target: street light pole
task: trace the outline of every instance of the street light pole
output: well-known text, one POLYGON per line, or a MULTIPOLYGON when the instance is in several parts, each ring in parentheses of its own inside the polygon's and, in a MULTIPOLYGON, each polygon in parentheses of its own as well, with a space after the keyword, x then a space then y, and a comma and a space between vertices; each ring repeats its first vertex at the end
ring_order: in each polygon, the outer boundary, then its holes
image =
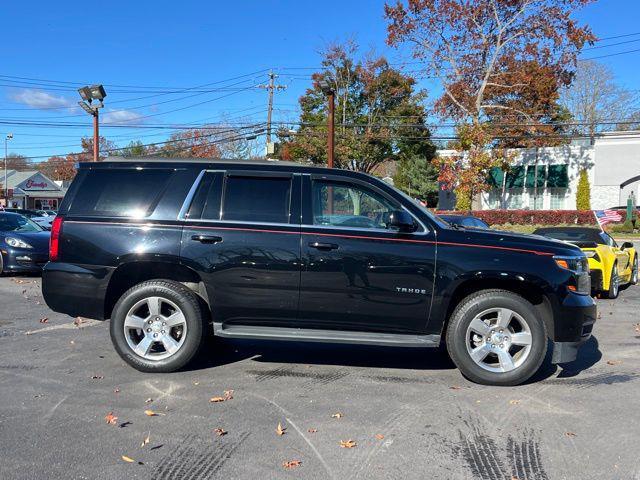
POLYGON ((94 136, 93 141, 93 162, 99 162, 99 109, 104 107, 103 101, 107 94, 103 86, 101 85, 93 85, 80 88, 78 91, 83 100, 77 103, 89 114, 93 117, 94 136), (96 105, 92 104, 92 100, 96 100, 100 103, 96 105))
POLYGON ((7 159, 8 155, 7 150, 7 144, 8 140, 12 139, 14 134, 10 133, 6 135, 5 140, 5 144, 4 167, 4 182, 3 184, 4 188, 4 192, 5 208, 9 206, 8 203, 8 197, 7 174, 7 159))

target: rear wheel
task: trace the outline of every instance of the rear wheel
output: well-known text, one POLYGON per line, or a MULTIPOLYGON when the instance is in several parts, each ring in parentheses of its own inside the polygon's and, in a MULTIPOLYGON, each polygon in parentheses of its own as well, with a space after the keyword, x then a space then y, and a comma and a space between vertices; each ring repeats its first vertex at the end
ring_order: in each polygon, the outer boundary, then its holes
POLYGON ((619 280, 617 263, 614 263, 611 274, 609 285, 609 289, 606 293, 607 299, 614 299, 618 297, 619 291, 619 280))
POLYGON ((517 385, 527 380, 538 370, 544 359, 547 348, 547 336, 545 326, 532 304, 522 297, 509 291, 499 290, 484 290, 471 295, 462 300, 455 310, 448 325, 446 337, 447 348, 452 359, 464 376, 477 383, 502 386, 517 385))
POLYGON ((110 329, 112 341, 117 352, 128 364, 141 371, 148 372, 171 372, 179 369, 192 360, 202 346, 206 327, 206 317, 196 294, 180 283, 168 280, 155 280, 141 283, 124 293, 115 306, 112 315, 110 329))
POLYGON ((634 261, 631 278, 631 284, 636 285, 638 282, 638 262, 637 253, 634 260, 634 261))

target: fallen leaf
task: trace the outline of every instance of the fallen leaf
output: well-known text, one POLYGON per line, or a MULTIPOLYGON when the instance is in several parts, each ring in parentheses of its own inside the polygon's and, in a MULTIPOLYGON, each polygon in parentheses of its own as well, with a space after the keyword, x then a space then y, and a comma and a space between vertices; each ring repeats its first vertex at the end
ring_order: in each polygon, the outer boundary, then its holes
POLYGON ((286 428, 283 428, 280 422, 279 422, 277 426, 276 431, 277 435, 281 436, 285 434, 286 432, 285 433, 286 428))
POLYGON ((120 393, 120 389, 116 387, 114 390, 114 393, 120 393))
POLYGON ((123 455, 121 457, 123 461, 130 463, 134 463, 136 461, 131 458, 127 456, 123 455))
POLYGON ((308 433, 316 433, 317 431, 317 429, 315 428, 309 428, 308 431, 308 433))
POLYGON ((46 317, 44 317, 39 320, 39 323, 43 324, 48 323, 48 318, 46 317))
POLYGON ((343 414, 339 412, 336 413, 330 416, 333 418, 337 418, 339 419, 343 417, 343 414))
POLYGON ((463 387, 457 386, 450 386, 449 389, 455 390, 459 390, 463 387))
POLYGON ((290 461, 284 461, 282 464, 285 469, 291 469, 297 467, 301 465, 302 461, 298 460, 292 460, 290 461))
POLYGON ((343 448, 353 448, 357 446, 357 443, 354 441, 350 439, 348 440, 341 440, 340 443, 340 447, 343 448))
POLYGON ((215 428, 214 431, 218 436, 223 436, 227 434, 228 432, 221 428, 215 428))
POLYGON ((153 402, 153 399, 151 398, 147 398, 145 401, 145 403, 149 403, 153 402))
POLYGON ((102 379, 105 377, 101 375, 93 375, 92 374, 91 379, 102 379))
POLYGON ((210 401, 212 403, 217 403, 227 401, 233 399, 233 390, 226 390, 223 392, 223 396, 216 396, 211 398, 210 401))
POLYGON ((143 440, 141 444, 141 448, 142 448, 150 442, 150 431, 149 433, 143 440))
POLYGON ((223 392, 223 396, 227 398, 227 400, 229 400, 233 398, 233 394, 234 390, 226 390, 223 392))
POLYGON ((118 417, 113 414, 113 412, 109 412, 105 417, 105 420, 107 424, 115 425, 117 423, 118 417))
POLYGON ((509 404, 513 405, 517 405, 520 404, 521 401, 520 400, 516 400, 514 399, 509 401, 509 404))
POLYGON ((218 397, 213 397, 210 399, 210 403, 216 403, 223 402, 227 400, 225 397, 221 397, 217 396, 218 397))
POLYGON ((572 432, 565 432, 565 436, 570 437, 575 437, 576 435, 576 433, 572 432))
POLYGON ((384 439, 384 435, 380 434, 376 434, 375 437, 375 438, 379 440, 383 440, 384 439))
POLYGON ((634 325, 635 329, 636 332, 639 333, 640 333, 640 323, 638 323, 634 325))
POLYGON ((166 414, 162 413, 155 412, 152 410, 146 410, 144 411, 145 415, 152 417, 155 416, 162 416, 166 414))
POLYGON ((83 323, 86 322, 80 317, 76 317, 74 320, 74 324, 77 328, 78 327, 83 323))
POLYGON ((602 317, 601 312, 597 312, 597 319, 601 319, 602 317))
POLYGON ((606 362, 609 365, 613 366, 618 365, 622 363, 622 361, 618 360, 610 360, 606 362))

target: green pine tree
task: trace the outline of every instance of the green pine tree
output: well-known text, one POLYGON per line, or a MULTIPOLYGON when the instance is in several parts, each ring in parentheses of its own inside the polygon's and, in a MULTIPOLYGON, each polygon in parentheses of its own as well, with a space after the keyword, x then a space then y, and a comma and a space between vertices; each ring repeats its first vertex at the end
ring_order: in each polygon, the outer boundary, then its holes
POLYGON ((579 178, 576 195, 576 206, 577 210, 591 210, 590 201, 590 186, 588 178, 587 170, 583 169, 580 173, 579 178))

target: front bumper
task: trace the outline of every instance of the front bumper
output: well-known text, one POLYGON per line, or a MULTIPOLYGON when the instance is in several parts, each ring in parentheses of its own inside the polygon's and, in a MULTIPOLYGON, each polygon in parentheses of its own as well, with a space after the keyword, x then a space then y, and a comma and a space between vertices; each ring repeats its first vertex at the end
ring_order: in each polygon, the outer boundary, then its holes
POLYGON ((593 298, 587 295, 582 295, 573 293, 569 293, 558 307, 554 313, 555 319, 555 328, 553 342, 553 346, 552 363, 565 363, 570 362, 576 359, 579 347, 587 341, 591 337, 593 329, 597 316, 597 309, 596 304, 593 298))
POLYGON ((3 265, 3 271, 7 272, 26 273, 40 273, 47 262, 49 258, 48 253, 36 252, 32 249, 4 248, 0 250, 0 255, 2 255, 3 265))

